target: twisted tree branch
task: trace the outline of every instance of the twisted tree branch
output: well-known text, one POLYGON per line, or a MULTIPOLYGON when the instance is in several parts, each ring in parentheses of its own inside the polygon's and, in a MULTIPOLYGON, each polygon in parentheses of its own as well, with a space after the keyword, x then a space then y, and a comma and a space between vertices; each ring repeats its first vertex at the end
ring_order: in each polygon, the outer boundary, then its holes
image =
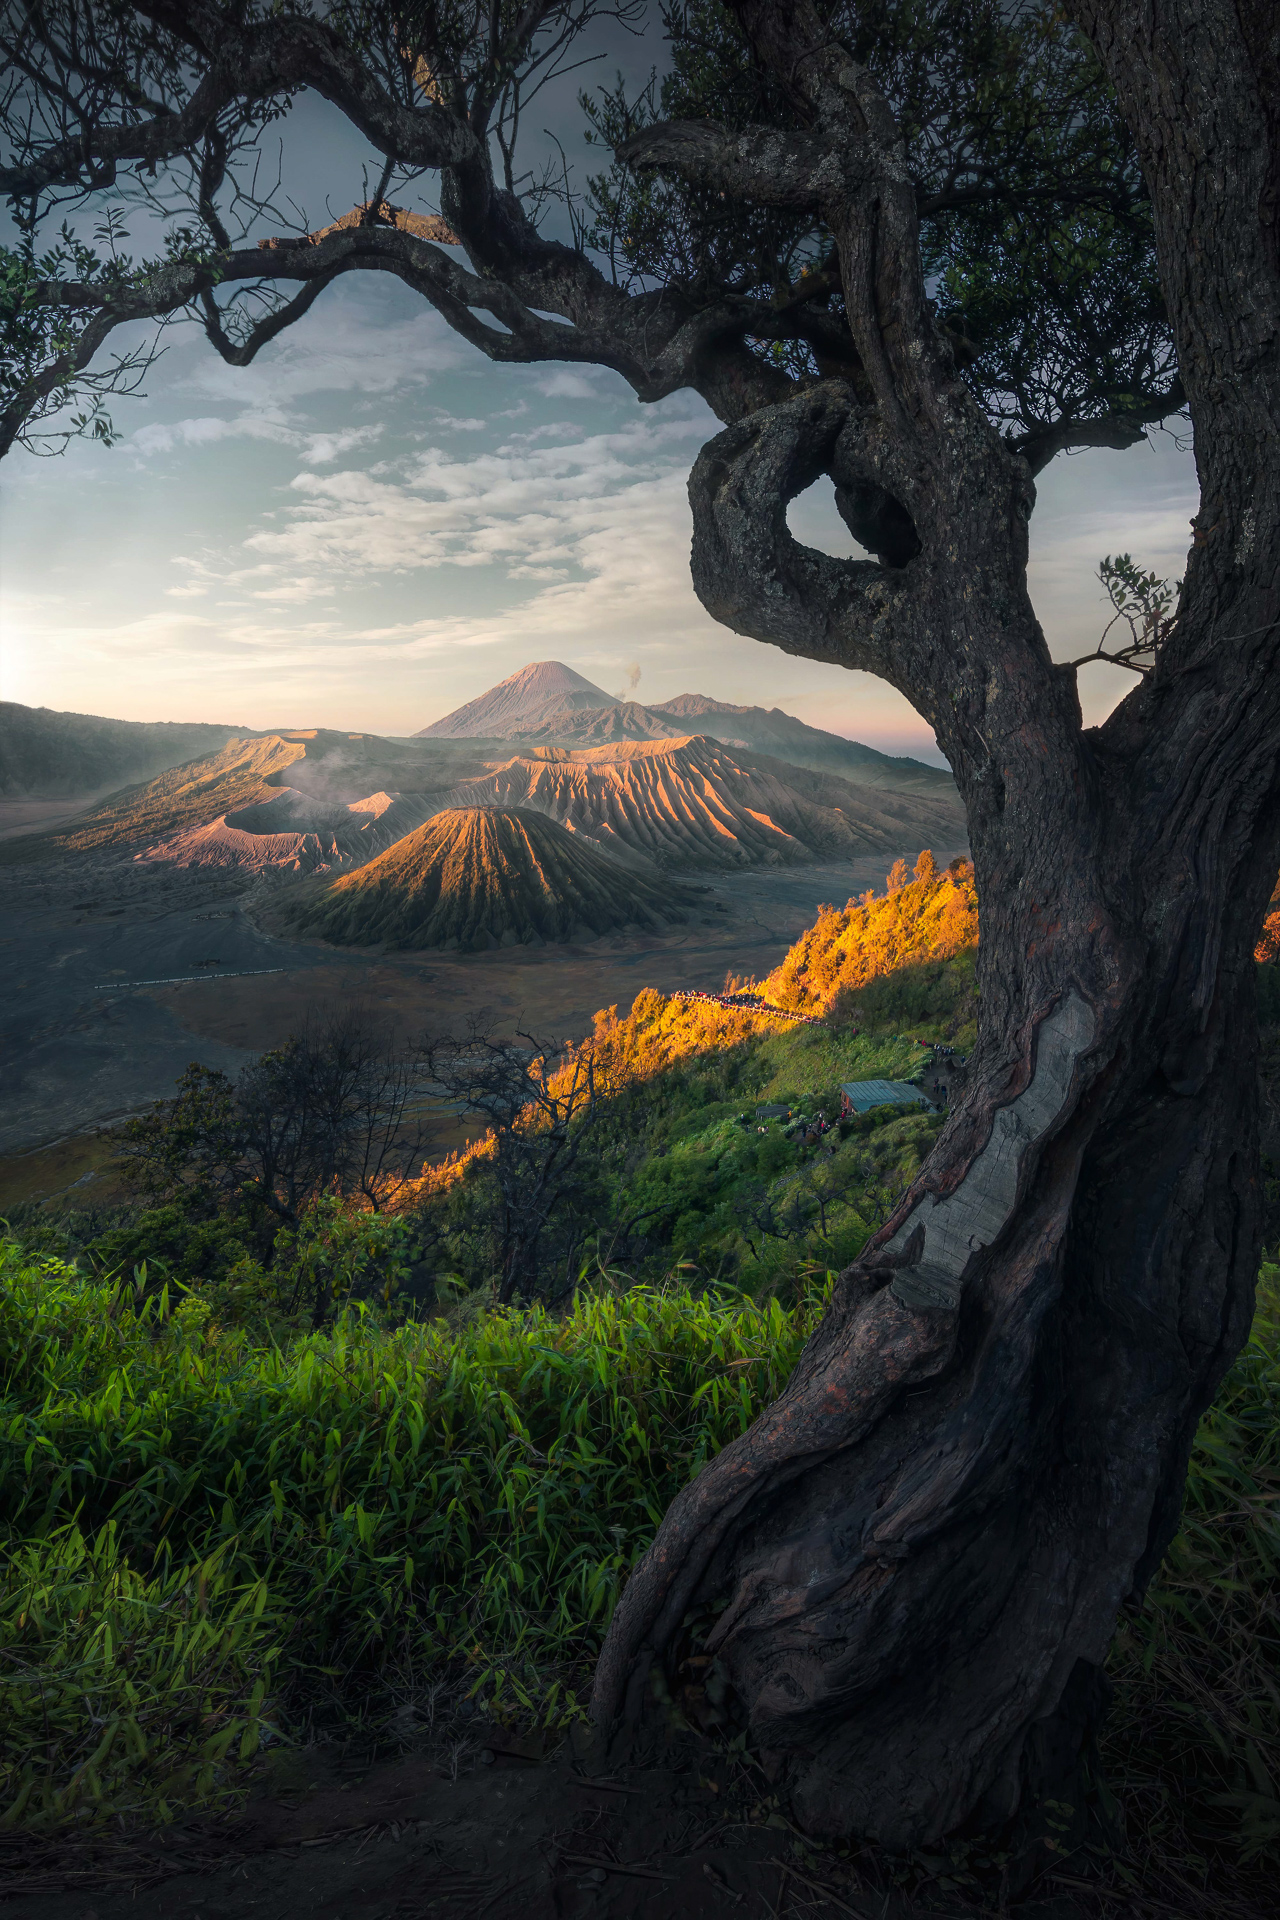
POLYGON ((643 129, 614 150, 620 162, 642 169, 670 167, 714 190, 765 205, 799 209, 816 208, 845 184, 840 158, 824 141, 808 133, 788 133, 765 127, 751 127, 737 133, 710 122, 672 121, 643 129))
POLYGON ((1180 380, 1175 378, 1165 392, 1130 410, 1113 412, 1097 418, 1081 419, 1066 417, 1013 439, 1011 443, 1027 460, 1033 474, 1041 472, 1062 450, 1096 447, 1125 451, 1145 440, 1147 426, 1186 410, 1186 396, 1180 380))
POLYGON ((198 5, 181 9, 139 6, 137 12, 180 34, 208 65, 190 98, 178 111, 162 112, 143 122, 104 124, 87 119, 76 135, 56 142, 22 164, 0 169, 0 194, 27 200, 53 186, 78 184, 89 167, 96 187, 113 183, 121 163, 156 164, 191 150, 214 128, 219 114, 234 102, 272 99, 311 87, 340 107, 379 149, 420 167, 483 165, 483 148, 469 128, 431 101, 407 108, 377 84, 368 70, 325 23, 292 15, 236 28, 223 11, 198 5))
POLYGON ((881 474, 867 451, 858 399, 847 382, 831 381, 755 414, 726 430, 703 449, 688 483, 694 521, 692 568, 695 591, 713 617, 741 633, 768 640, 796 654, 871 671, 902 685, 902 654, 913 644, 917 614, 913 579, 903 570, 871 561, 840 560, 803 546, 791 535, 786 518, 788 503, 825 471, 838 471, 846 493, 859 484, 877 486, 881 474))

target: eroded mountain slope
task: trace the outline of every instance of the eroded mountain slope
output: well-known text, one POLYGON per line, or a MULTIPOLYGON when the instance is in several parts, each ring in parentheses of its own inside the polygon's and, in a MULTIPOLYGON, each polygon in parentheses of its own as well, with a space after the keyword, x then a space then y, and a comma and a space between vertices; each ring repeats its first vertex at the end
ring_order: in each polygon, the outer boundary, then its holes
POLYGON ((33 833, 0 846, 0 861, 23 863, 111 849, 137 848, 139 858, 190 867, 308 870, 362 864, 439 810, 450 787, 502 762, 506 749, 488 753, 476 742, 411 743, 321 729, 233 738, 217 750, 110 795, 55 832, 33 833))
POLYGON ((303 742, 276 735, 249 738, 235 737, 215 752, 163 772, 154 779, 114 793, 59 832, 11 841, 0 853, 0 859, 21 860, 92 851, 154 841, 209 822, 213 816, 269 798, 274 790, 268 782, 283 775, 306 752, 303 742))
POLYGON ((747 759, 712 739, 698 736, 650 743, 636 742, 572 751, 546 748, 514 757, 499 768, 452 790, 450 804, 533 807, 572 831, 670 870, 743 867, 892 851, 910 843, 954 847, 965 843, 964 819, 958 800, 947 794, 926 797, 860 789, 836 776, 817 776, 762 757, 747 759))

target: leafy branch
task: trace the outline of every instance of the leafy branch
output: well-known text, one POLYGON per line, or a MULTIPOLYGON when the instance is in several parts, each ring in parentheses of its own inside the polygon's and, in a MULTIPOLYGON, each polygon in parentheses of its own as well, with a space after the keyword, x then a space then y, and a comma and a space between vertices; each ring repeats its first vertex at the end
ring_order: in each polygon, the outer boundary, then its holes
POLYGON ((127 237, 112 209, 93 231, 99 252, 63 224, 58 241, 39 255, 29 234, 15 247, 0 245, 0 451, 15 443, 43 457, 59 453, 75 438, 91 438, 108 447, 119 438, 104 404, 110 396, 135 394, 160 351, 160 326, 149 342, 116 354, 109 365, 95 369, 89 364, 108 333, 121 317, 141 317, 147 312, 147 290, 161 273, 176 266, 202 268, 212 285, 218 276, 215 254, 187 227, 169 231, 163 260, 137 262, 121 248, 127 237), (63 415, 53 430, 38 431, 41 422, 63 415), (79 403, 81 409, 66 419, 66 409, 79 403))
POLYGON ((1169 611, 1174 606, 1182 583, 1163 580, 1153 572, 1142 572, 1128 553, 1106 557, 1100 563, 1096 572, 1115 610, 1094 651, 1066 664, 1075 669, 1096 660, 1118 665, 1140 674, 1149 673, 1155 665, 1160 650, 1177 616, 1169 611), (1108 648, 1108 637, 1122 622, 1130 637, 1108 648))

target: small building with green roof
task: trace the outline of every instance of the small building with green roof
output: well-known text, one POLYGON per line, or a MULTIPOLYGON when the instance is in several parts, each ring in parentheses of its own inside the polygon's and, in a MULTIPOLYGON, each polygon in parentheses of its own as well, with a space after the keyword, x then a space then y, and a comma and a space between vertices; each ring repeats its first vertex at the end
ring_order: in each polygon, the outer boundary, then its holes
POLYGON ((919 1107, 930 1108, 932 1104, 921 1088, 910 1083, 876 1078, 850 1083, 842 1083, 840 1088, 842 1117, 857 1116, 880 1106, 894 1105, 906 1108, 919 1107))

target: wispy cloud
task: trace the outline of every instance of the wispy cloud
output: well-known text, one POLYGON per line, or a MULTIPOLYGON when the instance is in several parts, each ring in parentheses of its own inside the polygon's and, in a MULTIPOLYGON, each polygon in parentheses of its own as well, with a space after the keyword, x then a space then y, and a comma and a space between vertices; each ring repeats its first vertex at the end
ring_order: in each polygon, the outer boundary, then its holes
POLYGON ((277 411, 256 412, 244 411, 231 417, 211 416, 190 417, 164 423, 148 423, 127 438, 128 451, 142 459, 171 452, 178 447, 206 447, 228 440, 244 439, 270 442, 292 450, 308 466, 321 466, 380 438, 384 428, 378 423, 326 432, 311 431, 292 423, 277 411))
POLYGON ((242 543, 252 563, 205 567, 208 586, 249 585, 257 595, 275 591, 274 570, 295 583, 308 578, 327 583, 339 572, 345 581, 442 567, 503 568, 512 580, 553 578, 558 570, 580 568, 589 573, 617 563, 617 542, 640 539, 638 490, 662 483, 682 505, 691 448, 706 434, 706 421, 687 414, 548 445, 511 445, 464 460, 436 445, 401 460, 318 473, 312 465, 293 476, 284 524, 257 527, 242 543))

